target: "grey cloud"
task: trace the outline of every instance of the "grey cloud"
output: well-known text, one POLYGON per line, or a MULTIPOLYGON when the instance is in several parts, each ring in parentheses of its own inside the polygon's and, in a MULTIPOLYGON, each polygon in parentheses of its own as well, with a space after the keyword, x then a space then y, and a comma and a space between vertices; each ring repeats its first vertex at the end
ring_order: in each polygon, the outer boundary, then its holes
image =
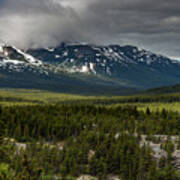
POLYGON ((99 24, 98 28, 106 29, 106 32, 121 33, 139 33, 144 34, 159 33, 176 32, 180 32, 180 12, 176 13, 180 7, 180 2, 176 1, 176 3, 172 1, 168 1, 164 3, 164 0, 129 0, 123 1, 115 0, 109 1, 105 0, 101 1, 99 0, 99 2, 95 3, 90 7, 91 11, 87 15, 88 25, 92 26, 94 23, 98 25, 99 24), (91 22, 91 24, 88 23, 91 22))
POLYGON ((40 47, 57 45, 61 41, 86 41, 92 43, 104 44, 111 43, 130 44, 139 45, 157 52, 161 52, 171 56, 179 56, 179 52, 177 50, 177 46, 180 46, 179 40, 180 26, 180 0, 98 0, 0 0, 0 39, 15 44, 20 47, 40 47))

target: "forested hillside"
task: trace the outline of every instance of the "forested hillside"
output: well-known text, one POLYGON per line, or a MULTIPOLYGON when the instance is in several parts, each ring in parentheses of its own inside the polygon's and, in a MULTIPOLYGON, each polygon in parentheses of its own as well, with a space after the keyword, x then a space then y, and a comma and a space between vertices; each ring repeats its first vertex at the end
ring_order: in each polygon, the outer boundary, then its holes
POLYGON ((99 179, 105 180, 110 176, 116 176, 124 180, 137 180, 141 179, 146 180, 174 180, 179 179, 179 166, 174 160, 173 152, 178 150, 180 146, 179 131, 180 133, 180 114, 176 112, 169 112, 165 110, 153 112, 148 108, 144 111, 138 111, 135 106, 117 106, 111 107, 87 105, 38 105, 22 107, 22 106, 0 107, 0 136, 0 179, 9 180, 17 180, 26 179, 24 180, 53 179, 56 177, 60 179, 73 179, 77 178, 83 174, 88 174, 99 179), (146 134, 146 142, 160 142, 160 138, 155 138, 156 135, 168 135, 168 139, 161 144, 161 149, 164 153, 160 157, 156 157, 156 153, 151 147, 150 143, 145 143, 143 138, 146 134), (177 137, 177 141, 173 144, 171 140, 172 135, 177 137))
POLYGON ((176 93, 180 92, 180 84, 176 84, 178 85, 171 86, 167 86, 153 89, 147 91, 147 92, 152 93, 160 93, 158 94, 163 93, 176 93))

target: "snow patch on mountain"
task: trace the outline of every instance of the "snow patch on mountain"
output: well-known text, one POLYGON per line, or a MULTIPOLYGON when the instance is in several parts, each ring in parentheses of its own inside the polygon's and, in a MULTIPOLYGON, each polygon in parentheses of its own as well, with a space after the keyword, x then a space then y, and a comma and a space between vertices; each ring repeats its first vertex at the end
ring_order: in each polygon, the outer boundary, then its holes
POLYGON ((49 70, 49 66, 44 63, 31 55, 26 53, 19 49, 14 46, 7 45, 5 44, 1 44, 0 47, 0 70, 5 70, 8 72, 26 72, 26 71, 34 73, 42 74, 46 74, 47 75, 49 70))
POLYGON ((24 56, 27 61, 28 59, 28 62, 34 65, 38 66, 44 64, 42 62, 36 59, 32 56, 28 54, 27 54, 13 46, 14 49, 20 54, 24 56))

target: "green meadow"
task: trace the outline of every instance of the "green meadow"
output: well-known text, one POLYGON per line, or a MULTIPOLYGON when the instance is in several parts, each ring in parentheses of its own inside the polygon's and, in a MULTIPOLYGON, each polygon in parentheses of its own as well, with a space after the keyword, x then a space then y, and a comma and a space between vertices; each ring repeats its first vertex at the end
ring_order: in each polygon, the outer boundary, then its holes
POLYGON ((150 110, 155 111, 165 109, 169 111, 175 111, 180 112, 180 93, 175 93, 159 95, 155 94, 143 94, 128 96, 87 96, 70 94, 56 93, 47 91, 37 90, 15 89, 0 89, 0 105, 7 106, 25 106, 29 105, 58 104, 87 104, 100 106, 103 105, 112 107, 113 106, 128 106, 126 105, 132 106, 136 106, 139 110, 143 110, 144 112, 147 108, 150 108, 150 110))

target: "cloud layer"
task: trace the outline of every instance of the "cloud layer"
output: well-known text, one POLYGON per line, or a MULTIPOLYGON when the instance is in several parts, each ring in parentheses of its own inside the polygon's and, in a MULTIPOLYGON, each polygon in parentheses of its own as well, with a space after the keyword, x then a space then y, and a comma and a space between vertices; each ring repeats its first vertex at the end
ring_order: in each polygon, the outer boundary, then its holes
POLYGON ((157 52, 164 53, 170 56, 180 56, 179 52, 180 40, 180 0, 124 0, 46 0, 0 0, 0 39, 5 42, 14 44, 22 48, 54 46, 63 41, 84 41, 92 43, 105 44, 109 43, 132 44, 151 49, 157 52))

